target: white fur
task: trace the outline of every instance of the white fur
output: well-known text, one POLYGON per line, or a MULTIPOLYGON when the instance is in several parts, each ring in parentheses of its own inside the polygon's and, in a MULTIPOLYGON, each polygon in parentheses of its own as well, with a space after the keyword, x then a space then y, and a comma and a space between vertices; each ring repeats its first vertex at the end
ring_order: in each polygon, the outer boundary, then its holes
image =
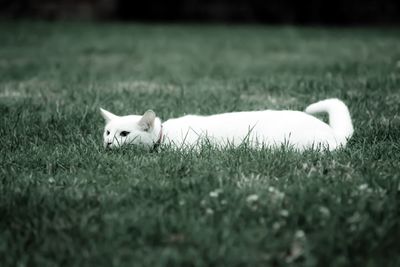
POLYGON ((162 142, 180 148, 195 147, 205 141, 215 146, 224 147, 229 145, 236 147, 246 141, 252 148, 271 147, 278 147, 286 145, 298 150, 321 147, 331 150, 344 146, 353 133, 353 128, 349 111, 345 104, 337 99, 328 99, 313 104, 306 108, 305 112, 285 110, 281 111, 271 110, 226 113, 208 116, 189 115, 178 118, 168 120, 161 124, 161 120, 155 116, 154 112, 148 111, 142 116, 133 115, 120 117, 102 109, 101 112, 106 121, 104 137, 104 146, 110 143, 109 147, 117 147, 125 143, 139 144, 149 148, 159 141, 162 128, 162 142), (329 115, 329 125, 309 114, 319 113, 326 111, 329 115), (122 131, 131 132, 126 138, 119 135, 122 131), (111 132, 107 135, 107 131, 111 132))

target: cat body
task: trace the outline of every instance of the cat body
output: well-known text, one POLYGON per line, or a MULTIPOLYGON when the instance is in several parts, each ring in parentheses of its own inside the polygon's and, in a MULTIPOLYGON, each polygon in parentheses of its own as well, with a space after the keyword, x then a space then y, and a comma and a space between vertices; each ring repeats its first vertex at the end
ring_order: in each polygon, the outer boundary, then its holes
POLYGON ((106 121, 104 143, 106 147, 117 147, 125 143, 139 144, 149 148, 162 143, 179 148, 193 148, 205 142, 218 147, 232 146, 237 147, 245 142, 254 148, 271 147, 279 147, 287 145, 297 150, 302 150, 316 147, 332 150, 345 145, 353 132, 353 128, 349 111, 345 104, 337 99, 327 99, 311 105, 304 112, 287 110, 276 110, 250 111, 226 113, 207 116, 189 115, 168 120, 163 123, 155 115, 153 111, 148 111, 142 116, 133 115, 120 117, 103 110, 102 114, 106 121), (311 115, 320 112, 327 112, 329 116, 329 125, 311 115))

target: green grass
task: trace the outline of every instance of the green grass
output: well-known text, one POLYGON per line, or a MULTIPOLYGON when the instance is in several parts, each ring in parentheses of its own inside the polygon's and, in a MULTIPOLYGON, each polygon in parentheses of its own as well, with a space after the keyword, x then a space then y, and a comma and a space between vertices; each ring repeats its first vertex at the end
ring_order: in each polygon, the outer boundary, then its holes
POLYGON ((400 32, 395 29, 339 29, 245 26, 159 26, 104 24, 21 22, 1 22, 0 27, 0 153, 0 266, 352 266, 400 266, 400 100, 400 32), (323 154, 310 151, 300 154, 289 151, 256 151, 245 148, 224 151, 208 148, 198 153, 164 150, 159 153, 146 153, 133 149, 106 151, 102 148, 103 121, 98 111, 100 106, 119 114, 137 114, 151 108, 163 119, 190 113, 205 114, 244 110, 277 109, 304 109, 309 103, 329 97, 339 97, 348 104, 354 121, 355 133, 345 150, 323 154))

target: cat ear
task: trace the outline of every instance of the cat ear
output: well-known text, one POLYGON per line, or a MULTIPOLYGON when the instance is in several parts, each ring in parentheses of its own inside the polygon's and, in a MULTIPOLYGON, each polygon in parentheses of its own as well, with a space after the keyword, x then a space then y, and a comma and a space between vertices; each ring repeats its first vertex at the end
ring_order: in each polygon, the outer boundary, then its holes
POLYGON ((138 123, 141 128, 145 131, 147 131, 154 126, 154 122, 156 117, 156 114, 151 110, 149 110, 145 112, 142 117, 139 121, 138 123))
POLYGON ((118 117, 117 115, 112 114, 112 113, 101 108, 100 107, 100 111, 103 118, 105 119, 106 123, 107 123, 112 120, 118 117))

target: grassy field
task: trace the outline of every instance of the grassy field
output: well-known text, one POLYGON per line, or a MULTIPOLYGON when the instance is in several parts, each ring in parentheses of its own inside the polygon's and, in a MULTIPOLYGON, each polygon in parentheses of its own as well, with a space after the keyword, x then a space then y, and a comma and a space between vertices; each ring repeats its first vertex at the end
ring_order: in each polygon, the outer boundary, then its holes
POLYGON ((0 135, 2 139, 0 161, 0 266, 7 266, 290 266, 400 266, 400 31, 395 29, 341 29, 241 26, 177 26, 19 22, 0 22, 0 135), (106 151, 102 147, 103 120, 97 108, 102 107, 119 114, 137 114, 151 108, 163 119, 191 113, 202 114, 244 110, 277 109, 304 109, 309 103, 329 97, 339 97, 349 105, 356 132, 345 150, 329 153, 278 151, 241 149, 220 151, 209 147, 197 153, 164 149, 158 153, 145 153, 134 148, 106 151))

